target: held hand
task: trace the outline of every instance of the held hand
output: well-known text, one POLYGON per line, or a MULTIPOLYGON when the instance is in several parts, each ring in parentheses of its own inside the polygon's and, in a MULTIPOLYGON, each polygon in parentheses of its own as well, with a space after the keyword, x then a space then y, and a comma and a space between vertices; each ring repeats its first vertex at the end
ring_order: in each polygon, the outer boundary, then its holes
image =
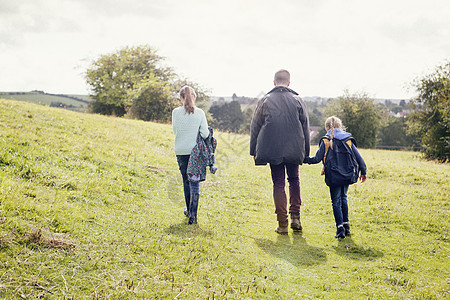
POLYGON ((365 182, 367 178, 367 176, 365 175, 361 175, 360 177, 361 183, 365 182))

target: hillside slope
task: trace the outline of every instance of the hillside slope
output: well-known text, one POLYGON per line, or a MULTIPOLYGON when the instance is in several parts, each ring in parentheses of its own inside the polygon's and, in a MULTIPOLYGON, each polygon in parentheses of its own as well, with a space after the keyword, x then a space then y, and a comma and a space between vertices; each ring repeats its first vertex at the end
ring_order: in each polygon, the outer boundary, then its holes
POLYGON ((170 125, 78 113, 15 101, 0 100, 0 292, 0 298, 21 298, 192 299, 260 299, 339 298, 366 299, 445 298, 449 296, 449 253, 448 241, 450 178, 449 166, 421 160, 412 152, 360 150, 369 167, 368 182, 351 186, 349 204, 353 236, 340 241, 335 240, 332 211, 327 189, 320 174, 320 165, 301 167, 303 235, 278 236, 273 230, 276 226, 269 167, 254 167, 248 153, 248 137, 217 132, 217 175, 208 174, 207 182, 202 182, 198 226, 188 226, 184 216, 181 180, 173 150, 173 136, 170 125))
POLYGON ((89 96, 85 95, 77 95, 55 94, 51 94, 40 91, 34 91, 32 92, 0 92, 0 98, 7 99, 15 100, 24 101, 32 103, 68 109, 74 111, 83 112, 87 112, 89 103, 93 100, 89 96))

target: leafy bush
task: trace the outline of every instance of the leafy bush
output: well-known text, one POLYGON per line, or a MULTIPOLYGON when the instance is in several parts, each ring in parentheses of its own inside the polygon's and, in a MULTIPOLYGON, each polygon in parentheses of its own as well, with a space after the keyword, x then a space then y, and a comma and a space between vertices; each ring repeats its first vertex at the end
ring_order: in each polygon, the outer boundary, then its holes
POLYGON ((436 159, 442 162, 448 162, 450 158, 450 61, 445 64, 437 67, 434 73, 429 74, 415 81, 414 85, 419 95, 414 99, 413 104, 414 113, 411 115, 408 123, 410 127, 409 132, 420 136, 424 148, 424 152, 427 158, 436 159))
POLYGON ((378 128, 380 127, 381 111, 378 106, 374 104, 374 100, 370 98, 366 93, 358 93, 350 94, 349 91, 345 91, 344 95, 331 102, 327 109, 327 113, 329 116, 334 115, 338 117, 342 120, 343 124, 356 140, 359 147, 368 148, 374 148, 376 145, 378 128))
POLYGON ((126 47, 114 53, 102 55, 99 59, 93 62, 85 73, 87 83, 91 88, 94 100, 90 106, 92 112, 108 115, 123 116, 128 113, 131 117, 144 120, 167 121, 171 115, 171 110, 176 106, 178 90, 187 83, 194 88, 198 95, 197 103, 201 103, 208 97, 207 92, 197 84, 180 78, 173 72, 172 68, 163 66, 163 57, 159 56, 155 50, 149 46, 140 46, 136 47, 126 47))

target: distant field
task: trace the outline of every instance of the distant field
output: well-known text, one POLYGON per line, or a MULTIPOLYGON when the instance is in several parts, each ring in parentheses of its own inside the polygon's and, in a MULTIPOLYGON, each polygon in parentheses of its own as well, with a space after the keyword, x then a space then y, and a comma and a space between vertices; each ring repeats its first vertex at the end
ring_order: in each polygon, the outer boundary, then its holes
POLYGON ((173 149, 173 133, 170 125, 61 110, 40 105, 0 99, 0 299, 336 299, 449 299, 450 261, 449 232, 450 166, 423 160, 415 152, 360 149, 368 166, 368 181, 350 186, 349 192, 350 219, 353 235, 342 240, 334 239, 335 230, 329 193, 320 175, 321 165, 300 166, 303 233, 281 236, 273 232, 276 226, 269 167, 255 167, 248 153, 249 136, 214 132, 218 142, 216 155, 218 171, 201 184, 198 225, 189 226, 184 216, 181 180, 173 149))
POLYGON ((40 92, 0 92, 0 98, 13 100, 17 100, 29 102, 48 106, 58 104, 59 107, 81 112, 85 112, 88 108, 88 105, 91 100, 90 96, 86 95, 61 95, 51 94, 40 92))

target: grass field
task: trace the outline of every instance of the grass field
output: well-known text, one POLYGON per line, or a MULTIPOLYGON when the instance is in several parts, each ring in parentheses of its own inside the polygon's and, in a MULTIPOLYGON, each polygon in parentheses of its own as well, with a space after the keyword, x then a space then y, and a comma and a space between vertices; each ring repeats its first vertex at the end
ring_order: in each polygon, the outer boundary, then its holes
POLYGON ((49 106, 53 103, 59 103, 59 107, 69 109, 74 111, 83 112, 87 111, 88 107, 88 103, 92 100, 89 95, 63 95, 49 94, 41 92, 0 92, 0 98, 14 100, 18 100, 38 104, 49 106))
POLYGON ((320 174, 321 165, 300 166, 303 205, 301 218, 304 229, 302 234, 277 235, 269 167, 254 167, 248 152, 248 136, 216 132, 218 174, 210 175, 201 185, 198 225, 188 226, 184 214, 181 181, 173 149, 173 136, 170 125, 79 113, 16 101, 0 100, 0 298, 15 299, 310 299, 449 299, 449 220, 450 166, 422 160, 418 153, 360 149, 369 169, 367 182, 349 187, 349 201, 352 236, 341 240, 334 239, 335 227, 327 189, 320 174))

